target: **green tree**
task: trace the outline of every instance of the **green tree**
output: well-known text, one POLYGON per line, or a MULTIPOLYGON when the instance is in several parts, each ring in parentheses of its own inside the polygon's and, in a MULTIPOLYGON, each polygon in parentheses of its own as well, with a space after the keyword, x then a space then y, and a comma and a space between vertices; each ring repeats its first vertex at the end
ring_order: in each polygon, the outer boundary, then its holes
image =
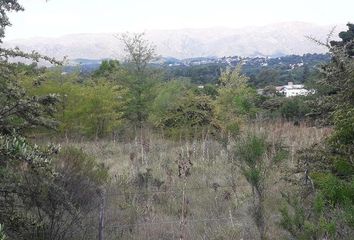
POLYGON ((23 79, 23 84, 29 91, 31 95, 40 96, 44 96, 50 94, 55 94, 60 98, 60 103, 57 109, 55 116, 59 123, 57 130, 62 134, 66 136, 82 135, 96 138, 105 136, 119 129, 123 124, 123 115, 127 100, 127 90, 115 83, 102 78, 97 78, 93 81, 86 81, 83 83, 79 83, 79 76, 75 74, 70 74, 62 75, 59 68, 58 71, 48 71, 43 74, 43 80, 40 85, 33 85, 31 76, 23 79))
MULTIPOLYGON (((28 69, 21 64, 11 63, 7 59, 15 57, 23 57, 33 61, 41 59, 48 60, 53 63, 59 63, 53 59, 41 56, 37 53, 25 53, 17 49, 0 49, 0 223, 6 225, 5 229, 0 229, 2 239, 6 233, 7 239, 49 239, 74 239, 83 234, 80 230, 80 223, 83 218, 82 212, 83 202, 78 203, 72 195, 71 187, 79 182, 63 182, 66 178, 53 163, 53 156, 60 150, 52 145, 41 147, 30 143, 25 137, 27 131, 44 127, 53 127, 55 122, 52 117, 55 112, 55 108, 58 98, 54 95, 41 96, 31 95, 21 85, 19 80, 24 69, 28 69)), ((7 12, 23 10, 16 0, 5 0, 0 2, 0 21, 1 31, 0 40, 4 35, 4 28, 10 24, 7 16, 7 12)), ((102 182, 97 182, 89 176, 85 180, 94 188, 99 188, 102 182)), ((36 75, 35 84, 40 82, 40 75, 36 75)), ((77 171, 75 175, 86 174, 82 171, 77 171)), ((28 68, 36 72, 37 70, 28 68)))
POLYGON ((243 121, 249 117, 253 116, 257 112, 255 105, 256 100, 257 96, 256 91, 248 86, 248 78, 241 74, 241 70, 240 65, 233 70, 227 69, 221 73, 219 81, 221 85, 218 90, 218 95, 215 102, 215 112, 216 122, 219 127, 225 132, 233 134, 238 134, 243 121))
MULTIPOLYGON (((298 168, 305 173, 303 179, 304 185, 300 184, 296 203, 289 201, 292 211, 285 209, 282 212, 283 216, 282 225, 295 237, 301 239, 351 239, 354 233, 354 190, 353 186, 354 172, 354 165, 353 161, 354 149, 354 94, 354 59, 351 57, 345 44, 332 44, 332 46, 327 42, 322 45, 328 46, 332 57, 332 61, 323 67, 323 76, 317 81, 325 88, 318 91, 317 100, 320 111, 329 116, 330 122, 334 128, 334 132, 322 144, 318 144, 302 151, 299 156, 299 163, 298 168)), ((290 194, 288 199, 295 199, 290 194)))
POLYGON ((124 49, 127 54, 128 69, 130 70, 130 76, 120 81, 123 86, 127 87, 131 101, 129 102, 125 116, 130 122, 132 124, 136 126, 141 127, 148 118, 149 111, 148 110, 152 100, 153 100, 152 89, 156 82, 154 78, 155 77, 147 65, 156 57, 154 46, 144 38, 144 34, 124 34, 119 37, 124 46, 124 49))
POLYGON ((282 117, 287 120, 291 121, 297 121, 304 120, 306 116, 307 113, 310 112, 306 101, 306 97, 300 96, 298 96, 294 98, 284 98, 282 99, 282 103, 280 109, 279 108, 282 117))
POLYGON ((103 60, 98 70, 97 70, 93 73, 93 77, 97 78, 98 77, 103 77, 108 78, 122 69, 119 61, 117 60, 103 60))
POLYGON ((348 29, 347 31, 343 31, 339 33, 339 38, 342 40, 338 41, 331 41, 330 44, 333 47, 344 47, 346 50, 348 55, 350 56, 354 56, 354 24, 350 23, 347 24, 348 29))
POLYGON ((269 85, 275 85, 279 83, 280 74, 279 73, 277 70, 270 68, 264 68, 260 70, 260 71, 256 76, 256 81, 258 82, 254 83, 258 86, 262 86, 261 87, 269 85))
MULTIPOLYGON (((22 6, 19 4, 17 0, 2 0, 0 6, 0 14, 1 12, 0 21, 0 43, 2 43, 2 40, 5 36, 5 31, 6 27, 11 26, 11 24, 8 17, 8 12, 15 11, 15 12, 22 11, 24 10, 22 6)), ((1 50, 4 51, 4 49, 1 50)))
POLYGON ((214 114, 214 109, 211 98, 206 95, 198 95, 189 82, 184 82, 180 80, 175 80, 161 85, 158 89, 158 93, 152 105, 152 112, 149 120, 157 127, 160 127, 176 135, 184 133, 187 135, 191 135, 198 131, 199 133, 202 128, 213 128, 214 114))
POLYGON ((234 155, 232 168, 240 167, 243 175, 252 188, 253 204, 252 212, 253 214, 253 218, 259 231, 260 239, 267 239, 266 230, 266 223, 265 198, 267 194, 267 187, 271 170, 283 160, 287 155, 287 151, 279 142, 271 143, 267 142, 265 136, 259 136, 249 132, 247 135, 242 137, 238 143, 234 155))

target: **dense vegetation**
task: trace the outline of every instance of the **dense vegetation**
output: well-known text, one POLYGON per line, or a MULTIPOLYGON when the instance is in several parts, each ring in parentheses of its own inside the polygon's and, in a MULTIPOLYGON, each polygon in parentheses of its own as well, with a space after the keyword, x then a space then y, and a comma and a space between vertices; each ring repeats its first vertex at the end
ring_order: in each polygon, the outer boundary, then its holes
POLYGON ((323 86, 315 103, 318 107, 316 111, 317 117, 324 117, 326 121, 334 125, 334 132, 322 144, 303 149, 299 154, 299 169, 306 171, 305 180, 308 186, 300 189, 299 200, 288 195, 289 203, 296 209, 292 215, 283 208, 283 226, 295 237, 301 239, 316 239, 325 237, 339 239, 344 239, 348 236, 353 234, 354 204, 353 172, 354 123, 353 119, 354 101, 353 89, 354 85, 354 62, 352 57, 354 34, 353 24, 348 24, 349 31, 340 33, 342 42, 321 43, 328 47, 332 56, 332 61, 323 67, 323 76, 316 81, 323 86), (349 41, 347 35, 352 36, 349 41))
POLYGON ((308 83, 318 72, 316 65, 329 62, 331 57, 327 54, 306 54, 302 56, 294 55, 272 58, 259 57, 251 58, 249 57, 243 58, 235 56, 218 59, 204 59, 197 61, 192 59, 165 64, 163 66, 166 71, 166 79, 172 79, 178 77, 182 77, 191 79, 191 82, 197 84, 213 84, 217 83, 221 74, 221 69, 232 67, 242 64, 241 72, 250 78, 249 84, 257 88, 261 88, 270 85, 285 85, 289 82, 302 83, 308 83))
MULTIPOLYGON (((288 65, 297 55, 268 61, 268 65, 261 68, 244 61, 227 67, 201 66, 170 71, 150 65, 155 56, 154 46, 144 39, 144 34, 127 34, 120 36, 128 58, 123 64, 116 60, 104 60, 97 70, 89 74, 64 71, 63 62, 35 53, 25 53, 18 49, 0 49, 0 240, 23 239, 165 239, 351 239, 354 233, 354 92, 353 25, 348 23, 348 31, 340 33, 341 41, 320 43, 329 48, 329 55, 304 55, 300 60, 304 64, 296 67, 288 65), (291 80, 298 82, 306 82, 317 91, 313 95, 288 98, 277 94, 273 86, 291 80), (11 58, 25 58, 35 62, 30 65, 11 62, 11 58), (40 59, 54 64, 51 68, 41 68, 36 64, 40 59), (258 95, 254 86, 265 88, 266 95, 258 95), (330 56, 328 63, 309 66, 307 62, 324 62, 330 56), (278 60, 284 62, 284 67, 279 67, 278 60)), ((7 13, 23 10, 16 0, 0 1, 0 43, 9 24, 7 13)))
MULTIPOLYGON (((305 54, 302 56, 296 55, 292 55, 275 58, 259 57, 236 57, 238 56, 219 58, 196 58, 180 60, 166 58, 158 59, 158 61, 148 64, 153 68, 161 69, 165 72, 162 78, 165 81, 173 80, 179 78, 186 78, 190 79, 191 83, 199 85, 213 84, 217 84, 222 71, 229 67, 235 68, 238 65, 242 64, 241 72, 250 78, 249 84, 254 87, 261 88, 270 85, 285 85, 291 81, 297 83, 308 83, 318 74, 318 70, 316 66, 322 63, 328 63, 330 60, 330 54, 305 54)), ((75 61, 80 64, 77 66, 65 66, 64 71, 71 72, 78 70, 84 75, 88 75, 98 69, 100 65, 100 60, 89 60, 79 59, 75 61)))

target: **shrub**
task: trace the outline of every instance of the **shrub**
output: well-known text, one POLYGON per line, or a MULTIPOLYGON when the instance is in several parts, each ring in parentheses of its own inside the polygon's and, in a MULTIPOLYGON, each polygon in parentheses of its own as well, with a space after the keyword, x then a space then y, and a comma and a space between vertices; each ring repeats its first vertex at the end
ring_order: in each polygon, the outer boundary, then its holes
POLYGON ((74 74, 62 75, 57 71, 50 71, 46 73, 46 80, 39 85, 33 86, 31 78, 23 80, 23 85, 27 87, 32 95, 38 95, 55 94, 59 95, 60 103, 55 116, 59 123, 57 130, 63 135, 82 135, 90 137, 102 137, 111 133, 122 126, 123 122, 122 118, 125 107, 128 100, 125 89, 102 79, 98 83, 90 82, 82 83, 78 82, 78 76, 74 74))

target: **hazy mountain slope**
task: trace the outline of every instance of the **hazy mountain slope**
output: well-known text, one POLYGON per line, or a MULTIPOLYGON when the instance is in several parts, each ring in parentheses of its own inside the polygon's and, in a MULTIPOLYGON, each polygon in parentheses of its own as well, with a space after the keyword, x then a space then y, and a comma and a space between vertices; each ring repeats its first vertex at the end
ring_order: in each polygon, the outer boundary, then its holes
MULTIPOLYGON (((307 23, 295 22, 290 22, 258 27, 251 27, 236 29, 221 28, 199 29, 163 30, 146 31, 147 38, 157 46, 157 51, 159 55, 180 58, 211 56, 215 56, 219 57, 236 55, 241 56, 254 56, 258 55, 273 56, 292 54, 316 53, 322 53, 326 50, 305 38, 306 35, 310 35, 320 39, 325 39, 327 34, 331 30, 331 26, 320 26, 307 23)), ((72 59, 81 58, 95 59, 108 58, 123 58, 122 46, 118 39, 114 37, 114 33, 105 33, 103 34, 80 34, 68 35, 56 38, 38 38, 14 40, 5 42, 6 47, 12 47, 17 46, 25 50, 36 50, 46 55, 57 57, 67 56, 72 59)), ((345 27, 338 27, 337 32, 345 27)))

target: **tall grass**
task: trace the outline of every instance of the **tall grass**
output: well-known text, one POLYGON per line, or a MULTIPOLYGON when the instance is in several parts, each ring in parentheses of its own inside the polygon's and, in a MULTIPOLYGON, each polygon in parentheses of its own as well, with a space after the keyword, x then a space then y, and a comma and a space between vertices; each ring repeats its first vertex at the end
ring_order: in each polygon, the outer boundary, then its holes
MULTIPOLYGON (((232 139, 226 147, 211 136, 195 139, 168 140, 161 134, 157 134, 146 130, 135 138, 125 141, 100 140, 96 141, 72 141, 68 144, 81 148, 87 153, 95 157, 110 169, 111 181, 106 190, 105 217, 105 233, 106 239, 179 239, 181 235, 180 221, 182 197, 185 193, 186 225, 184 239, 258 239, 259 235, 255 224, 250 214, 252 199, 251 188, 242 174, 240 169, 232 167, 231 159, 237 143, 242 136, 232 139), (191 168, 190 173, 185 182, 179 175, 178 159, 190 153, 191 168)), ((269 239, 281 239, 288 235, 278 226, 280 216, 279 209, 283 201, 280 192, 289 187, 282 179, 296 164, 296 151, 322 140, 330 133, 331 129, 310 127, 304 124, 297 126, 289 122, 278 121, 264 123, 251 123, 243 128, 245 133, 263 134, 269 142, 273 143, 281 141, 287 148, 289 152, 287 159, 278 167, 270 170, 270 177, 266 179, 267 191, 265 201, 266 231, 269 239)), ((99 215, 93 212, 91 221, 95 222, 99 215)))

